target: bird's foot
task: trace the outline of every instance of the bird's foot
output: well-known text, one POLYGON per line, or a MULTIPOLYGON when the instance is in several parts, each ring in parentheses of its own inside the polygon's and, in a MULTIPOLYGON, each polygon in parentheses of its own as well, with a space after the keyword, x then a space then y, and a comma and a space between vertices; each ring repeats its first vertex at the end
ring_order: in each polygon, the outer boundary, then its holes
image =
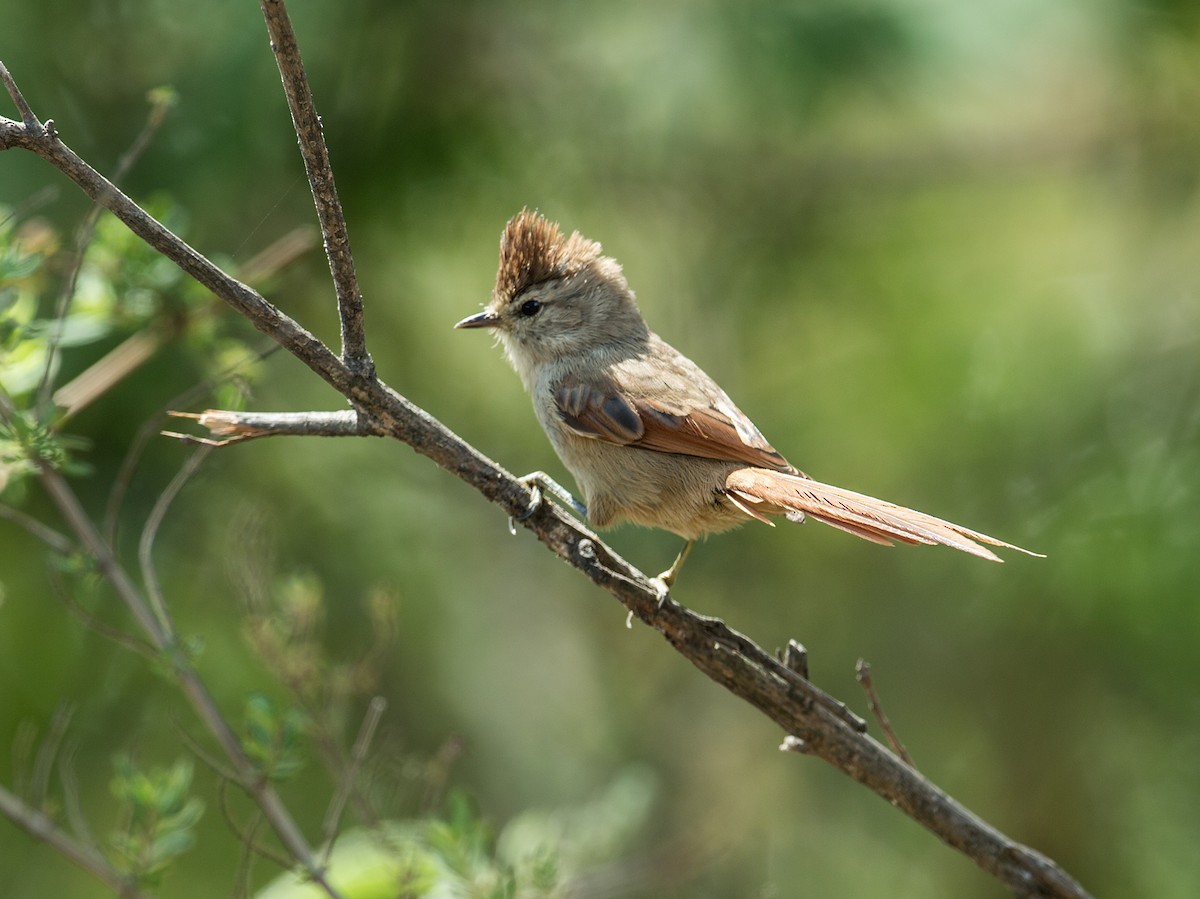
POLYGON ((541 502, 540 493, 548 493, 564 505, 570 508, 580 517, 586 519, 587 509, 585 505, 577 500, 569 491, 544 472, 540 471, 535 471, 517 479, 519 482, 531 490, 537 498, 537 502, 530 505, 531 509, 525 517, 531 514, 541 502))
POLYGON ((691 551, 695 543, 694 539, 688 540, 673 563, 669 568, 650 580, 651 584, 658 595, 658 608, 660 612, 669 596, 670 590, 681 568, 691 551))
POLYGON ((661 611, 670 595, 670 589, 674 579, 674 572, 669 569, 661 574, 650 579, 650 583, 652 587, 658 595, 657 609, 661 611))
POLYGON ((574 498, 571 493, 542 471, 536 471, 516 479, 530 491, 530 502, 525 512, 509 518, 510 533, 516 534, 515 523, 527 521, 544 502, 545 494, 549 494, 574 511, 577 515, 586 520, 587 511, 586 506, 574 498))

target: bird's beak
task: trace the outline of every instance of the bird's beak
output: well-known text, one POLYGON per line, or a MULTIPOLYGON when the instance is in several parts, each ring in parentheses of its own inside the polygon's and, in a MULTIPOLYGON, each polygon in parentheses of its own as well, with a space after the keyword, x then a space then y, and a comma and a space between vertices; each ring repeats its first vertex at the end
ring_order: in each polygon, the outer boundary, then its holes
POLYGON ((468 317, 456 323, 455 328, 462 329, 484 328, 497 326, 501 320, 492 310, 485 310, 468 317))

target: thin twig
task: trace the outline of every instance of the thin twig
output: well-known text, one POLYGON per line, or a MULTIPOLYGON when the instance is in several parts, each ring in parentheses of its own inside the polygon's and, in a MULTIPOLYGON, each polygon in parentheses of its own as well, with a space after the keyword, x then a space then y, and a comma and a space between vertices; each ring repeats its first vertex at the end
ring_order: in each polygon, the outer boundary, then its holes
POLYGON ((217 776, 222 783, 237 783, 239 774, 223 764, 202 746, 198 740, 190 734, 172 714, 171 722, 173 730, 187 749, 203 764, 217 776))
POLYGON ((308 225, 303 225, 294 228, 275 240, 248 260, 238 265, 236 271, 237 277, 250 284, 254 284, 275 274, 312 249, 318 244, 320 235, 318 230, 308 225))
POLYGON ((71 705, 65 702, 60 702, 52 718, 47 734, 37 752, 31 778, 29 796, 38 807, 46 808, 51 774, 54 768, 56 758, 65 736, 73 713, 71 705))
POLYGON ((58 767, 62 789, 63 805, 67 819, 76 837, 88 845, 98 845, 80 803, 81 794, 74 766, 74 759, 77 749, 77 741, 72 741, 65 749, 58 767))
POLYGON ((327 867, 337 838, 342 815, 350 795, 356 788, 358 775, 365 760, 377 728, 387 704, 382 696, 374 696, 369 704, 351 753, 349 763, 342 775, 342 784, 333 798, 324 820, 323 829, 325 847, 322 856, 322 865, 327 867))
POLYGON ((377 431, 368 425, 359 414, 351 410, 331 412, 274 413, 246 412, 210 409, 201 413, 167 412, 172 417, 194 420, 202 427, 208 428, 214 439, 206 438, 166 431, 162 435, 190 442, 219 446, 270 436, 345 437, 379 436, 377 431))
POLYGON ((147 361, 178 332, 174 329, 149 327, 131 335, 78 375, 53 392, 54 405, 63 410, 56 420, 55 427, 60 428, 69 420, 147 361))
POLYGON ((334 283, 341 323, 342 360, 350 371, 367 378, 374 378, 374 366, 367 351, 363 321, 363 304, 350 245, 347 226, 337 191, 320 120, 298 47, 298 43, 285 3, 280 0, 259 0, 283 85, 311 189, 334 283))
POLYGON ((870 710, 878 722, 893 752, 904 762, 910 766, 915 767, 913 762, 904 745, 894 730, 883 708, 873 684, 870 665, 863 659, 859 659, 856 665, 856 679, 865 692, 870 710))
POLYGON ((243 827, 236 819, 231 806, 228 787, 230 782, 222 781, 218 792, 220 808, 227 824, 239 842, 247 851, 266 859, 285 869, 290 867, 289 860, 257 842, 256 835, 261 826, 263 818, 261 812, 257 813, 249 826, 243 827))
POLYGON ((19 221, 30 215, 38 209, 51 204, 58 198, 59 192, 57 185, 49 185, 40 189, 12 207, 4 217, 0 219, 0 229, 12 221, 19 221))
POLYGON ((172 398, 142 424, 124 457, 106 503, 103 530, 108 544, 115 547, 117 543, 117 528, 121 507, 144 452, 150 442, 158 433, 162 421, 173 407, 192 403, 212 392, 217 385, 231 378, 246 364, 266 358, 279 350, 278 344, 271 343, 259 347, 247 357, 231 364, 221 372, 194 385, 172 398))
POLYGON ((109 624, 94 614, 75 598, 64 583, 62 574, 48 565, 47 576, 53 593, 69 612, 77 618, 83 626, 123 648, 137 654, 150 661, 157 659, 154 649, 142 641, 109 624))
POLYGON ((61 555, 69 555, 76 550, 75 544, 69 538, 20 510, 4 504, 0 504, 0 519, 4 519, 16 524, 47 545, 55 552, 61 555))
MULTIPOLYGON (((77 282, 87 250, 94 237, 96 226, 103 208, 96 203, 88 211, 76 232, 75 250, 60 289, 54 313, 53 325, 48 336, 45 362, 37 391, 38 406, 43 407, 49 399, 53 384, 53 376, 56 372, 61 341, 66 327, 66 320, 75 295, 77 282)), ((113 184, 120 184, 149 145, 164 120, 169 103, 164 99, 152 99, 146 122, 141 132, 120 159, 112 177, 113 184)))
POLYGON ((146 521, 139 543, 139 562, 147 598, 151 603, 164 631, 173 641, 175 632, 168 607, 162 594, 153 560, 153 545, 160 527, 171 504, 187 482, 209 455, 211 448, 202 446, 190 456, 173 479, 159 496, 146 521))
MULTIPOLYGON (((851 727, 862 734, 867 731, 867 722, 851 711, 846 704, 838 700, 811 684, 809 676, 809 661, 807 648, 798 641, 791 639, 783 651, 775 653, 782 664, 808 684, 814 700, 822 702, 828 709, 841 718, 851 727)), ((783 747, 794 751, 797 747, 790 745, 783 747)))
POLYGON ((28 131, 42 131, 43 125, 34 114, 30 106, 19 89, 6 66, 0 60, 0 79, 3 83, 8 94, 21 116, 23 125, 28 131))
POLYGON ((237 866, 233 881, 235 885, 234 897, 245 897, 250 895, 251 881, 254 861, 258 854, 252 849, 257 840, 257 834, 264 823, 261 816, 257 816, 245 834, 250 843, 243 842, 237 866))

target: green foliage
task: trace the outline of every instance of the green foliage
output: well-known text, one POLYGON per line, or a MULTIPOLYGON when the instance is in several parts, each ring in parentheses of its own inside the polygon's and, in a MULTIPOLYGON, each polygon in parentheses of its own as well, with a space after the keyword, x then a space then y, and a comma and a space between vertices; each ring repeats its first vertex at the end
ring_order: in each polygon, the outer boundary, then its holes
POLYGON ((60 468, 66 460, 66 453, 61 445, 46 428, 42 426, 26 413, 13 413, 8 421, 0 422, 0 462, 9 476, 37 471, 39 462, 54 468, 60 468))
POLYGON ((248 698, 244 710, 243 745, 246 754, 267 780, 284 781, 292 778, 303 768, 306 760, 302 739, 308 726, 307 716, 295 707, 281 707, 266 695, 256 694, 248 698))
MULTIPOLYGON (((11 214, 0 208, 0 217, 10 221, 0 229, 0 386, 13 397, 23 397, 39 386, 49 366, 53 377, 60 362, 51 356, 55 348, 77 348, 98 342, 115 333, 129 332, 169 317, 184 276, 180 271, 112 216, 101 215, 77 268, 65 316, 59 317, 53 293, 57 281, 46 271, 52 258, 60 271, 71 266, 73 254, 57 250, 59 239, 44 223, 35 221, 21 230, 13 226, 11 214)), ((166 223, 182 228, 183 217, 170 201, 160 197, 148 203, 149 210, 166 223)))
POLYGON ((0 205, 0 388, 12 395, 22 395, 36 386, 45 368, 45 341, 36 340, 32 335, 44 329, 44 323, 38 319, 39 297, 47 282, 45 267, 46 260, 57 244, 57 236, 47 226, 34 226, 19 233, 13 211, 0 205))
MULTIPOLYGON (((342 835, 335 845, 327 872, 333 884, 349 899, 517 899, 563 899, 576 894, 579 878, 606 865, 617 865, 629 851, 634 836, 645 826, 655 792, 653 778, 639 769, 623 773, 599 797, 575 807, 524 813, 494 836, 494 831, 462 791, 451 792, 443 816, 421 820, 385 822, 375 827, 354 829, 342 835)), ((318 899, 323 892, 294 874, 283 875, 256 895, 256 899, 318 899)))
MULTIPOLYGON (((210 314, 214 306, 214 297, 108 213, 98 216, 81 257, 61 248, 61 238, 48 223, 35 218, 22 223, 12 212, 0 206, 0 388, 17 401, 24 399, 47 378, 53 384, 62 365, 61 351, 109 343, 113 338, 151 329, 167 338, 185 334, 204 375, 218 380, 214 388, 225 387, 235 371, 242 385, 258 375, 238 322, 210 314), (64 303, 57 295, 68 289, 69 299, 64 303), (228 333, 231 322, 238 334, 228 333)), ((145 203, 145 209, 178 235, 186 235, 187 217, 176 203, 161 193, 145 203)), ((226 396, 232 404, 240 401, 243 389, 226 396)))
MULTIPOLYGON (((240 408, 250 384, 261 374, 261 366, 242 336, 229 333, 229 322, 211 314, 214 298, 110 215, 102 214, 88 231, 84 253, 64 250, 57 230, 36 217, 24 221, 13 211, 0 207, 0 388, 11 408, 0 424, 0 491, 11 504, 23 502, 23 482, 41 463, 73 476, 91 472, 80 456, 92 447, 89 439, 62 432, 62 421, 79 410, 62 406, 91 404, 181 335, 194 353, 196 380, 211 379, 213 396, 228 408, 240 408), (133 353, 151 350, 126 367, 130 355, 115 340, 140 335, 145 339, 133 353), (93 360, 102 349, 110 353, 80 373, 84 360, 93 360), (42 398, 50 397, 59 408, 43 408, 42 398), (64 371, 74 376, 64 389, 64 371)), ((179 234, 187 227, 181 208, 163 195, 149 200, 147 209, 179 234)))
POLYGON ((155 884, 169 865, 192 848, 196 839, 196 829, 204 810, 204 802, 191 795, 193 767, 190 759, 182 758, 168 768, 140 769, 128 755, 119 755, 114 762, 115 773, 111 783, 111 790, 125 819, 124 827, 110 836, 110 856, 117 870, 145 884, 155 884))

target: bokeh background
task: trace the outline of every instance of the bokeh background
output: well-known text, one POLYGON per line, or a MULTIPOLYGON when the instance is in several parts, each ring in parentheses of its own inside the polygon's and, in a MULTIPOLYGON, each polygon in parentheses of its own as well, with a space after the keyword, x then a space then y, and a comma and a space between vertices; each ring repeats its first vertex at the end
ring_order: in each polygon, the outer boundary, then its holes
MULTIPOLYGON (((790 460, 821 479, 915 506, 1048 554, 992 566, 947 550, 882 549, 822 527, 748 527, 700 546, 682 575, 676 598, 774 647, 796 637, 810 648, 815 682, 863 710, 853 663, 868 659, 890 715, 923 772, 990 822, 1059 862, 1099 896, 1192 897, 1200 887, 1200 274, 1200 6, 1171 0, 1043 0, 810 2, 295 2, 291 6, 337 174, 366 300, 370 348, 385 380, 514 473, 543 468, 569 481, 539 430, 518 381, 486 336, 450 328, 488 298, 502 224, 526 205, 598 240, 622 263, 651 325, 715 376, 790 460)), ((274 690, 267 667, 242 640, 244 569, 324 595, 319 641, 333 660, 359 658, 373 639, 370 606, 387 596, 397 631, 372 689, 390 700, 377 760, 413 771, 461 746, 445 776, 496 829, 532 808, 580 807, 632 781, 649 809, 622 857, 644 863, 612 895, 685 897, 1002 896, 1006 891, 877 798, 817 761, 778 752, 778 729, 698 674, 647 628, 625 629, 623 610, 451 476, 395 442, 278 439, 219 452, 176 501, 156 546, 161 579, 183 630, 205 646, 199 664, 234 718, 248 693, 274 690)), ((237 265, 314 214, 256 4, 50 0, 7 7, 0 52, 38 113, 99 170, 110 171, 143 125, 149 88, 172 85, 180 101, 126 183, 134 197, 170 196, 195 247, 237 265)), ((68 732, 81 806, 101 836, 112 825, 111 758, 122 749, 162 765, 184 752, 175 729, 200 730, 171 687, 141 661, 80 626, 51 595, 42 548, 15 527, 0 523, 0 771, 19 782, 31 731, 44 737, 62 701, 75 708, 68 732)), ((98 513, 136 428, 203 370, 186 342, 172 347, 70 427, 91 442, 91 475, 76 484, 98 513)), ((4 821, 0 828, 6 896, 106 896, 105 889, 4 821)), ((239 848, 212 803, 194 849, 160 886, 163 897, 226 895, 236 879, 239 848)), ((36 213, 68 235, 87 205, 66 180, 30 154, 0 155, 0 202, 13 207, 51 185, 36 213)), ((320 336, 336 340, 337 322, 325 263, 316 251, 277 278, 268 296, 320 336)), ((263 411, 339 407, 339 396, 279 353, 266 361, 250 405, 263 411)), ((123 548, 132 560, 140 524, 187 451, 164 438, 151 444, 125 507, 123 548)), ((623 529, 611 542, 644 570, 659 571, 678 549, 672 536, 623 529)), ((315 834, 330 785, 317 764, 283 789, 315 834)), ((418 788, 395 790, 394 817, 420 813, 418 788)), ((342 738, 352 739, 362 700, 347 704, 342 738)), ((54 521, 34 489, 22 507, 54 521)))

